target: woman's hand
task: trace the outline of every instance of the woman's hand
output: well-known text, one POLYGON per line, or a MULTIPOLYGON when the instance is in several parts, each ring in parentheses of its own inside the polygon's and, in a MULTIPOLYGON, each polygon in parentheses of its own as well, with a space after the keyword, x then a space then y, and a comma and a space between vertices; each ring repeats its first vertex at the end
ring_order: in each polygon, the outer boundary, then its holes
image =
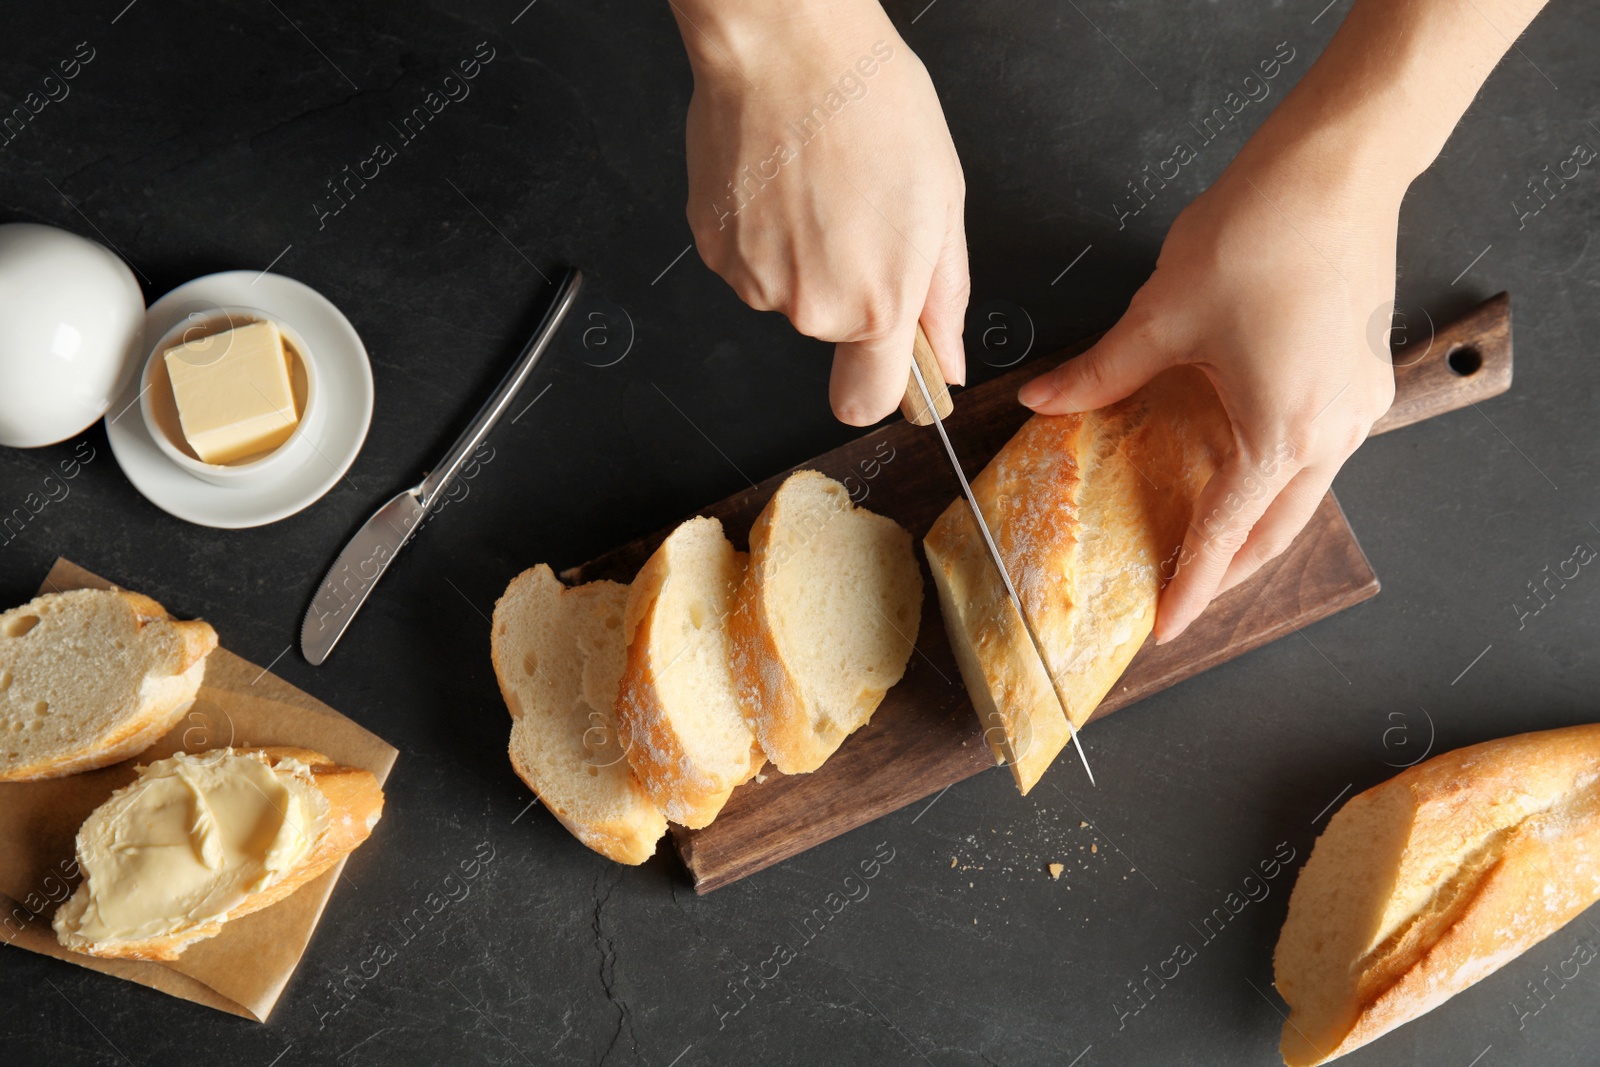
POLYGON ((1020 400, 1041 413, 1091 409, 1121 399, 1170 364, 1195 362, 1209 375, 1232 423, 1235 450, 1205 488, 1178 558, 1178 572, 1163 591, 1154 632, 1159 642, 1177 637, 1217 593, 1245 580, 1300 532, 1340 468, 1394 398, 1387 339, 1394 294, 1397 217, 1406 186, 1431 163, 1489 72, 1545 0, 1480 0, 1465 11, 1455 0, 1357 0, 1328 48, 1214 184, 1175 219, 1150 280, 1136 294, 1127 313, 1089 352, 1024 387, 1020 400))
POLYGON ((1093 409, 1122 399, 1169 365, 1193 362, 1208 374, 1232 423, 1234 448, 1197 501, 1175 575, 1163 593, 1155 629, 1158 642, 1178 636, 1216 594, 1243 581, 1286 547, 1307 522, 1340 468, 1393 400, 1394 383, 1385 343, 1394 294, 1397 215, 1402 187, 1366 180, 1333 157, 1308 157, 1298 146, 1285 153, 1246 153, 1175 219, 1153 272, 1120 321, 1089 351, 1023 387, 1020 400, 1036 411, 1053 414, 1093 409))
POLYGON ((849 0, 822 6, 802 0, 677 0, 674 5, 696 78, 687 124, 688 216, 700 255, 752 308, 783 312, 800 332, 836 344, 829 396, 837 418, 852 425, 869 425, 895 410, 906 388, 915 329, 920 319, 950 383, 964 382, 963 320, 970 287, 963 220, 964 188, 961 167, 930 78, 874 0, 849 0))

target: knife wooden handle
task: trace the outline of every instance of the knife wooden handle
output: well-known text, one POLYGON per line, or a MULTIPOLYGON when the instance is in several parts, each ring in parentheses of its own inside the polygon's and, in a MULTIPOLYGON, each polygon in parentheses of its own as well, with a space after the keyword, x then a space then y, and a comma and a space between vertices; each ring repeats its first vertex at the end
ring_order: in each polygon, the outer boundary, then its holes
MULTIPOLYGON (((920 323, 917 323, 913 348, 913 356, 927 386, 940 419, 948 417, 953 409, 953 403, 945 380, 933 350, 920 323)), ((914 374, 908 374, 907 387, 899 408, 904 417, 914 425, 927 426, 933 421, 914 374)))

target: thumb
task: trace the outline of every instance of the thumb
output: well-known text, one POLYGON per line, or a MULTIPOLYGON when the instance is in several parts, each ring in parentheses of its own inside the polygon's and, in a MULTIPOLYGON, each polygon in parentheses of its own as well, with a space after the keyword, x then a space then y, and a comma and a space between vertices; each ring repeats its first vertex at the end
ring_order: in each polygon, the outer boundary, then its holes
POLYGON ((847 425, 870 426, 897 409, 904 394, 909 374, 917 322, 914 311, 884 334, 868 339, 841 342, 836 345, 830 381, 830 403, 836 417, 847 425))
POLYGON ((1154 340, 1143 319, 1134 319, 1125 314, 1099 341, 1086 351, 1024 385, 1017 396, 1021 404, 1043 414, 1069 414, 1100 408, 1125 398, 1176 361, 1172 349, 1154 340))

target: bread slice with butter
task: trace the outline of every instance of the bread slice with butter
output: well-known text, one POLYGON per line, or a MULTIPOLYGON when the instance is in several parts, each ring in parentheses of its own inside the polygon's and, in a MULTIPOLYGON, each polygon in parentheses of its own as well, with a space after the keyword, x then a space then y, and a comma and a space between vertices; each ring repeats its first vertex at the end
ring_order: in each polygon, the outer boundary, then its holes
POLYGON ((628 586, 602 580, 568 590, 543 563, 514 578, 496 604, 491 627, 491 657, 501 692, 513 720, 508 752, 514 769, 553 814, 586 846, 620 863, 639 864, 652 857, 667 822, 633 772, 618 736, 614 710, 627 652, 623 629, 628 586))
POLYGON ((214 630, 202 621, 174 621, 157 601, 129 592, 85 589, 44 595, 0 615, 0 781, 53 778, 109 765, 142 752, 176 725, 195 698, 203 679, 206 658, 218 643, 214 630))
POLYGON ((850 734, 868 721, 888 690, 903 677, 919 627, 924 586, 908 533, 892 520, 856 506, 843 485, 816 471, 799 471, 785 480, 755 521, 750 536, 750 559, 730 628, 735 672, 741 685, 741 703, 768 758, 786 775, 816 770, 850 734))
POLYGON ((1123 402, 1080 414, 1032 417, 971 483, 975 496, 1050 663, 1059 696, 1003 586, 964 497, 955 498, 923 539, 950 643, 996 759, 1009 766, 1020 792, 1026 794, 1069 740, 1068 723, 1082 727, 1152 631, 1160 588, 1173 574, 1197 496, 1233 445, 1226 415, 1203 370, 1188 366, 1168 369, 1123 402))
POLYGON ((699 517, 679 525, 645 564, 629 588, 623 629, 629 650, 615 709, 620 738, 634 772, 668 820, 694 829, 713 821, 734 788, 754 776, 766 762, 742 711, 730 657, 728 626, 747 559, 728 542, 717 519, 699 517))
POLYGON ((274 904, 323 873, 365 840, 381 816, 384 796, 374 775, 365 770, 340 766, 321 753, 296 747, 180 752, 140 768, 138 779, 114 793, 87 818, 77 836, 77 863, 84 876, 74 895, 58 909, 52 923, 62 946, 92 956, 153 961, 174 961, 193 942, 216 936, 225 923, 274 904))
POLYGON ((1296 881, 1274 956, 1275 983, 1291 1010, 1282 1030, 1281 1053, 1289 1067, 1313 1067, 1346 1054, 1446 1001, 1554 933, 1600 899, 1600 723, 1514 736, 1443 753, 1351 798, 1330 820, 1296 881))

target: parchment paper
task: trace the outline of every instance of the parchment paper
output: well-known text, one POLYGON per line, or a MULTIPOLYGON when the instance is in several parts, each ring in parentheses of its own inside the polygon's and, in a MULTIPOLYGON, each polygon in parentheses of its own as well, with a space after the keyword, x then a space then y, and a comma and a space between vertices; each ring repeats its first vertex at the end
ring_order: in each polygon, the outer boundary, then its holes
MULTIPOLYGON (((219 647, 208 658, 204 681, 192 708, 173 731, 139 756, 108 768, 50 780, 0 785, 0 941, 155 988, 172 995, 264 1023, 298 963, 345 865, 344 860, 281 902, 226 924, 216 937, 190 945, 175 963, 101 959, 71 952, 59 945, 49 923, 57 905, 75 889, 74 840, 81 822, 116 789, 135 779, 134 764, 146 764, 180 749, 194 751, 227 746, 294 745, 322 752, 341 764, 367 769, 384 783, 398 752, 372 733, 274 675, 219 647)), ((41 586, 41 592, 117 587, 61 558, 41 586)))

